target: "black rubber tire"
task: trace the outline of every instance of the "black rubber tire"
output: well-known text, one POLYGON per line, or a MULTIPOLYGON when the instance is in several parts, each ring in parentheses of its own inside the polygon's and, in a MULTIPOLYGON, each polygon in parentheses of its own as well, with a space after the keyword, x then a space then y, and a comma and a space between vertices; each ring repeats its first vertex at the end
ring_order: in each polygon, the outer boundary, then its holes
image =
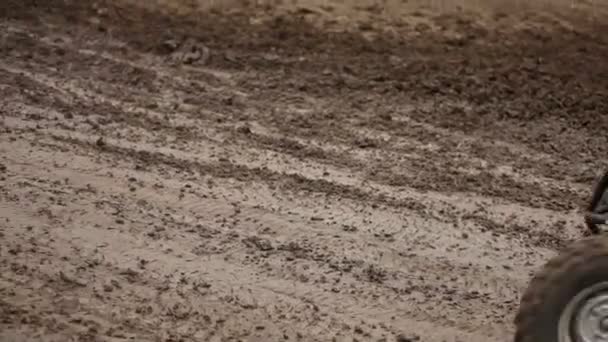
POLYGON ((595 183, 592 189, 591 198, 590 202, 588 203, 587 212, 594 212, 605 190, 608 186, 608 171, 605 171, 602 175, 597 178, 595 183))
POLYGON ((558 342, 558 325, 561 314, 570 300, 583 290, 598 283, 608 281, 608 236, 599 235, 580 240, 569 246, 558 255, 549 261, 531 280, 521 300, 519 310, 515 318, 515 342, 558 342))

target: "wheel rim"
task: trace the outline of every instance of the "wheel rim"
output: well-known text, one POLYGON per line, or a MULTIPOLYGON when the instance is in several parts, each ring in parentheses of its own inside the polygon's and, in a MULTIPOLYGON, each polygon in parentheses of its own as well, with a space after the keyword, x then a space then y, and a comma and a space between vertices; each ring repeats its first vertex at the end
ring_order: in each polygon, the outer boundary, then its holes
POLYGON ((568 304, 560 317, 558 334, 559 342, 608 342, 608 282, 602 282, 584 290, 572 299, 568 304))

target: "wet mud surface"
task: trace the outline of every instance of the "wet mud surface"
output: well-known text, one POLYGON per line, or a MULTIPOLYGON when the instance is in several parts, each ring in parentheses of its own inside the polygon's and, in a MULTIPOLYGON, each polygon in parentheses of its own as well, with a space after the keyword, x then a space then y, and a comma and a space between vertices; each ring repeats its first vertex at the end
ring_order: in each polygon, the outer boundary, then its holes
POLYGON ((606 36, 601 25, 580 21, 570 25, 546 15, 497 13, 488 20, 471 13, 434 14, 413 12, 414 21, 388 24, 378 20, 341 32, 331 21, 309 20, 317 11, 301 9, 287 16, 266 8, 206 12, 179 18, 124 5, 93 5, 54 0, 42 3, 29 1, 0 3, 0 341, 509 341, 519 297, 533 271, 583 231, 580 211, 606 154, 608 68, 606 36))

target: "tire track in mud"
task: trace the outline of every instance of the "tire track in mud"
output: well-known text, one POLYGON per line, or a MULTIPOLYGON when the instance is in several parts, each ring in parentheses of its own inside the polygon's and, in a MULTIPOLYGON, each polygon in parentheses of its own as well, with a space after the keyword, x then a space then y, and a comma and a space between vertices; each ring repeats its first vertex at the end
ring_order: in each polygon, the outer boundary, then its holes
MULTIPOLYGON (((106 140, 101 151, 116 154, 128 159, 134 159, 146 164, 166 165, 176 169, 191 172, 195 170, 204 175, 208 174, 222 178, 233 178, 243 181, 263 181, 284 190, 293 191, 304 191, 348 198, 364 203, 374 202, 397 209, 410 211, 424 218, 432 218, 453 226, 459 222, 471 222, 481 227, 481 232, 487 231, 506 234, 508 238, 519 239, 523 233, 533 245, 553 248, 562 245, 568 236, 574 236, 576 232, 563 229, 567 224, 567 216, 562 217, 552 212, 543 213, 537 211, 534 216, 545 216, 546 221, 530 230, 524 226, 527 219, 514 221, 512 206, 503 211, 483 208, 485 199, 468 199, 463 203, 464 198, 454 198, 444 197, 439 203, 437 194, 435 202, 428 200, 428 194, 413 193, 409 191, 401 192, 394 189, 371 184, 363 188, 356 179, 351 180, 347 173, 331 169, 330 176, 325 175, 328 169, 323 166, 314 167, 313 165, 302 167, 295 160, 292 166, 284 159, 267 159, 261 162, 253 156, 248 158, 238 153, 216 153, 220 148, 201 146, 192 149, 196 154, 185 153, 181 151, 164 148, 157 148, 140 143, 136 145, 106 140), (557 227, 563 230, 555 232, 561 237, 546 232, 547 229, 554 229, 557 227), (303 173, 310 175, 317 173, 318 177, 302 176, 303 173), (303 172, 292 173, 295 168, 303 172), (230 155, 231 159, 224 158, 223 155, 230 155), (395 197, 395 193, 403 195, 395 197)), ((59 132, 53 138, 98 150, 91 141, 74 133, 63 134, 59 132)), ((522 207, 518 209, 525 215, 531 215, 530 210, 522 207)))

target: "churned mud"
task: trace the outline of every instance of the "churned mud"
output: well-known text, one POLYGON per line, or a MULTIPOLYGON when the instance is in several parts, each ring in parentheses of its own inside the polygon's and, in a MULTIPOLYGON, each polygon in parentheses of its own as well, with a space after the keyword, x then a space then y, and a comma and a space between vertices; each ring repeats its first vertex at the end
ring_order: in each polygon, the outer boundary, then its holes
POLYGON ((175 6, 184 17, 122 3, 48 0, 0 2, 0 341, 427 341, 499 342, 511 340, 513 315, 531 273, 568 242, 583 235, 580 210, 607 154, 608 31, 596 17, 604 12, 568 8, 563 10, 455 8, 442 12, 410 4, 393 11, 384 2, 298 1, 273 5, 227 5, 203 8, 175 6))

